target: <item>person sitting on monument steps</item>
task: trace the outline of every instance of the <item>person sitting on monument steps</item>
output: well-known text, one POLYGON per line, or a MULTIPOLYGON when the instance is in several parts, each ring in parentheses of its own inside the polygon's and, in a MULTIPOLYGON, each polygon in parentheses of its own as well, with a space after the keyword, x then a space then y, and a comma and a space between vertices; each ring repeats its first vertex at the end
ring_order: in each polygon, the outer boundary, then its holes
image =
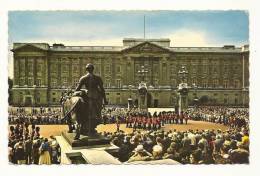
POLYGON ((101 119, 101 113, 103 102, 104 99, 104 104, 107 104, 106 96, 105 95, 105 91, 103 87, 103 83, 101 77, 98 76, 93 74, 94 68, 93 64, 90 63, 86 65, 86 70, 88 73, 80 78, 78 86, 76 87, 76 91, 80 91, 83 86, 87 89, 87 93, 86 97, 83 97, 84 101, 87 102, 88 111, 89 111, 88 115, 88 119, 89 121, 87 125, 89 129, 88 130, 88 134, 94 134, 96 133, 95 129, 97 125, 97 123, 96 119, 99 118, 101 119))

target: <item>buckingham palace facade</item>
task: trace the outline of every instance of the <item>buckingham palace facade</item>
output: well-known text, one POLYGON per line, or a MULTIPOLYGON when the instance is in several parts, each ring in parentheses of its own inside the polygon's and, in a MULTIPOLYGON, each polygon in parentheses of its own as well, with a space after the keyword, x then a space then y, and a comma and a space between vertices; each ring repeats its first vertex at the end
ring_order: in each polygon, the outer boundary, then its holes
POLYGON ((138 104, 138 93, 137 88, 142 78, 147 83, 148 91, 147 103, 148 107, 172 107, 176 105, 177 101, 177 87, 180 82, 178 72, 183 65, 188 71, 187 82, 190 87, 188 96, 189 104, 193 106, 195 99, 202 104, 213 105, 248 106, 249 102, 249 48, 247 44, 241 47, 236 47, 232 45, 225 45, 222 47, 171 47, 169 39, 145 39, 125 38, 122 46, 66 46, 62 44, 56 44, 50 45, 46 43, 14 43, 12 49, 14 61, 14 72, 12 93, 14 106, 50 106, 59 105, 62 92, 69 88, 75 88, 81 76, 86 74, 85 67, 87 63, 92 63, 95 67, 94 73, 102 77, 106 93, 110 105, 118 105, 126 106, 129 98, 138 104), (141 76, 139 70, 143 68, 147 69, 145 75, 141 76))

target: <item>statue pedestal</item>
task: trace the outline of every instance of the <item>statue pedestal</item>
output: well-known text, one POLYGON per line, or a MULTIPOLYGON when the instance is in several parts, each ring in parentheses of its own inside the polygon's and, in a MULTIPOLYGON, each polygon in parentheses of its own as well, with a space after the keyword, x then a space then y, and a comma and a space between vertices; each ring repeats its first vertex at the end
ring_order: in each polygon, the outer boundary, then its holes
POLYGON ((119 149, 120 148, 112 144, 106 144, 100 145, 100 142, 96 142, 99 141, 96 139, 94 143, 93 142, 94 141, 89 139, 89 141, 93 141, 91 144, 97 144, 99 145, 88 145, 87 147, 85 143, 79 143, 76 145, 81 146, 82 144, 82 147, 72 147, 68 140, 64 137, 65 135, 72 140, 74 139, 69 136, 74 136, 73 133, 66 133, 68 134, 67 136, 65 132, 60 136, 55 136, 60 146, 61 150, 61 164, 121 164, 121 163, 118 159, 114 157, 118 153, 119 149))
POLYGON ((95 146, 100 146, 108 145, 110 144, 110 140, 101 135, 97 134, 89 136, 87 136, 81 135, 79 139, 80 140, 74 140, 75 134, 75 133, 62 132, 62 135, 66 141, 70 144, 72 148, 79 148, 77 147, 84 148, 89 148, 95 146))
POLYGON ((141 110, 147 111, 148 110, 147 105, 147 88, 146 83, 142 82, 139 84, 138 90, 139 94, 138 101, 138 108, 141 110))
POLYGON ((188 88, 187 83, 183 83, 179 84, 178 88, 177 92, 178 90, 178 111, 179 115, 182 111, 185 111, 188 107, 188 88))

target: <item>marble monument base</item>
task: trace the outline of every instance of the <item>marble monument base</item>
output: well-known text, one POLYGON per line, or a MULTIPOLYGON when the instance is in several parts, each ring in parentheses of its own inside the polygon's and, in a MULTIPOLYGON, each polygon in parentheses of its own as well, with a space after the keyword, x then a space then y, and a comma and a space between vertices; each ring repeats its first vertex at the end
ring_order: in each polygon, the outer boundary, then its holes
POLYGON ((69 133, 64 131, 63 133, 62 131, 62 135, 66 141, 70 144, 72 148, 78 147, 83 148, 83 147, 87 148, 95 146, 102 146, 110 144, 110 140, 107 138, 99 134, 92 135, 90 136, 80 135, 80 138, 77 140, 74 139, 75 135, 75 133, 69 133))

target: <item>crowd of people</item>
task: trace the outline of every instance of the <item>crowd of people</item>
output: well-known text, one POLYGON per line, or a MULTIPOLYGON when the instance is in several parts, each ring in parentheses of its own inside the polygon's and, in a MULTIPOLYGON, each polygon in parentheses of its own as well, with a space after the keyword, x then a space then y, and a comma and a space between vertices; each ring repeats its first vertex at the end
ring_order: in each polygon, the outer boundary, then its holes
POLYGON ((187 110, 187 114, 191 117, 192 120, 206 121, 209 122, 222 124, 233 128, 238 127, 238 128, 243 127, 247 127, 248 129, 249 121, 249 113, 248 108, 236 108, 218 107, 199 107, 195 108, 191 108, 187 110))
POLYGON ((65 124, 65 123, 63 120, 62 122, 61 111, 60 109, 42 108, 42 107, 38 109, 34 108, 31 108, 29 112, 25 110, 26 109, 20 107, 15 110, 11 110, 10 109, 8 118, 9 124, 17 124, 17 121, 21 121, 25 122, 29 124, 43 125, 56 124, 65 124))
POLYGON ((122 123, 126 123, 126 127, 133 128, 133 133, 127 134, 119 129, 114 133, 104 133, 107 137, 111 138, 113 144, 114 144, 120 148, 117 156, 121 162, 126 162, 145 161, 167 159, 172 159, 183 164, 226 164, 249 163, 249 115, 248 108, 207 107, 198 107, 196 108, 190 108, 186 111, 179 114, 172 111, 156 113, 156 112, 152 115, 149 113, 134 111, 130 112, 125 109, 111 109, 106 111, 106 118, 111 120, 110 123, 117 123, 119 119, 122 123), (216 130, 196 130, 178 131, 174 130, 166 132, 161 129, 162 126, 166 124, 187 124, 189 119, 194 120, 205 121, 213 123, 217 123, 228 126, 228 130, 224 131, 220 129, 216 130))
MULTIPOLYGON (((104 136, 110 138, 112 143, 119 147, 119 151, 114 155, 122 162, 129 162, 171 159, 182 164, 226 164, 249 163, 249 115, 248 108, 207 107, 197 107, 195 108, 190 108, 179 114, 173 111, 154 112, 153 114, 135 109, 129 110, 125 108, 107 108, 102 110, 102 118, 104 124, 117 124, 117 132, 112 133, 108 132, 104 132, 104 136), (229 130, 194 130, 188 129, 185 131, 177 131, 173 125, 173 129, 169 131, 164 131, 162 127, 167 124, 187 124, 189 119, 193 120, 204 121, 226 125, 229 130), (127 133, 119 129, 121 123, 125 123, 127 128, 133 128, 133 133, 127 133)), ((62 124, 61 119, 60 110, 42 110, 38 111, 34 110, 29 113, 19 108, 19 112, 9 112, 10 133, 9 136, 9 162, 17 164, 60 164, 60 148, 54 136, 43 138, 40 134, 40 127, 36 125, 47 124, 62 124)))
POLYGON ((29 124, 21 119, 17 120, 15 125, 10 125, 9 130, 8 142, 9 162, 15 164, 60 164, 60 153, 61 155, 60 147, 55 137, 51 136, 48 140, 48 138, 43 138, 40 134, 40 127, 33 125, 29 126, 29 124))
POLYGON ((105 133, 103 134, 111 139, 113 144, 119 147, 119 151, 116 157, 122 162, 132 163, 138 161, 145 161, 169 159, 176 161, 182 164, 242 164, 249 163, 249 137, 248 130, 244 128, 239 129, 231 129, 226 131, 218 130, 189 130, 180 132, 175 130, 169 131, 168 132, 160 130, 142 130, 144 131, 137 130, 132 133, 128 134, 122 131, 114 133, 105 133))

